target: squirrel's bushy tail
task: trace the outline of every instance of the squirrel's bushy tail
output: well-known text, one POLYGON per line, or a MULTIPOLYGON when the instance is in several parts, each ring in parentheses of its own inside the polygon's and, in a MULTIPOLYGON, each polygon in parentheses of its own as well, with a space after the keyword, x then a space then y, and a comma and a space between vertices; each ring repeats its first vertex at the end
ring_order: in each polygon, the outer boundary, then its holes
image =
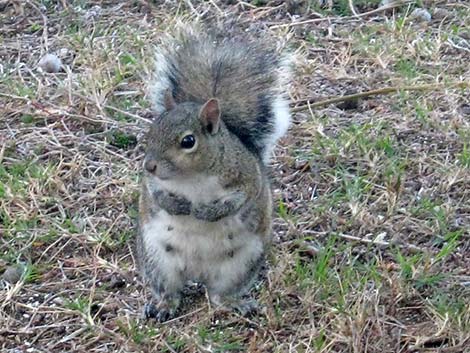
POLYGON ((153 105, 157 113, 164 112, 164 95, 166 90, 170 89, 177 104, 188 101, 203 103, 214 97, 218 98, 221 107, 222 119, 230 131, 239 137, 244 144, 267 163, 277 140, 287 131, 290 121, 290 116, 287 89, 290 77, 289 72, 290 63, 286 55, 280 55, 263 43, 238 36, 225 36, 221 34, 210 34, 187 29, 179 31, 175 36, 168 39, 156 50, 156 65, 150 87, 150 92, 153 105))

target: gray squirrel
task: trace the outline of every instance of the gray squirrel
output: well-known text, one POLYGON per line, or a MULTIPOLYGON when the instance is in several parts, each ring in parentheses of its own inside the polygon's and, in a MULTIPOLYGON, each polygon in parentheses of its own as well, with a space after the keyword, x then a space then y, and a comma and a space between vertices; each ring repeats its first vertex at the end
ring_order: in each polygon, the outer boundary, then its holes
POLYGON ((137 239, 137 257, 142 277, 152 290, 155 301, 146 305, 144 311, 146 316, 165 321, 174 316, 179 306, 183 286, 190 280, 205 284, 212 304, 245 314, 256 309, 256 301, 245 298, 263 265, 265 252, 271 241, 271 221, 272 205, 270 183, 267 174, 268 162, 277 140, 286 133, 290 122, 289 102, 286 90, 289 79, 289 59, 264 44, 245 37, 199 32, 192 30, 182 30, 159 47, 156 54, 156 65, 149 89, 155 115, 147 136, 147 151, 144 159, 141 194, 139 202, 139 233, 137 239))

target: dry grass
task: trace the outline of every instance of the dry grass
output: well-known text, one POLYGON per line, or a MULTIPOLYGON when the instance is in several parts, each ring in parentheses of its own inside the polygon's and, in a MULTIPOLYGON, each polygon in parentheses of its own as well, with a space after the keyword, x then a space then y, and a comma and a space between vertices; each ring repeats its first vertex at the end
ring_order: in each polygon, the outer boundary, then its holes
POLYGON ((259 28, 278 36, 290 35, 289 46, 304 53, 297 69, 292 97, 294 101, 315 100, 384 87, 470 81, 470 7, 463 1, 423 1, 428 9, 440 8, 429 24, 410 19, 415 4, 397 6, 387 12, 375 11, 378 1, 335 1, 332 10, 319 8, 316 1, 264 2, 169 2, 158 6, 149 1, 95 3, 63 1, 0 2, 1 43, 0 54, 0 273, 19 267, 25 271, 17 284, 0 283, 0 348, 6 352, 470 352, 470 92, 468 88, 406 91, 298 112, 288 138, 284 139, 273 165, 276 207, 275 244, 266 276, 254 293, 265 308, 263 314, 250 318, 213 313, 202 294, 186 305, 181 317, 163 325, 140 320, 140 308, 148 295, 136 277, 134 262, 130 250, 134 233, 139 168, 143 153, 142 138, 148 124, 142 117, 149 110, 144 91, 144 73, 151 60, 151 45, 181 16, 206 19, 238 18, 243 26, 259 28), (40 73, 36 64, 46 52, 60 53, 66 69, 56 74, 40 73), (297 26, 292 21, 316 19, 297 26))

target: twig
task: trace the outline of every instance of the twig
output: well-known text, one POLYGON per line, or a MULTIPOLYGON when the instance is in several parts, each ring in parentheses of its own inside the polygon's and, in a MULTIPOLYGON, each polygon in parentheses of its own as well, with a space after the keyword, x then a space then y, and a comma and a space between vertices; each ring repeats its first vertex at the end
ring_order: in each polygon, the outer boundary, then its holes
POLYGON ((153 121, 151 120, 133 113, 127 112, 112 106, 108 105, 104 105, 104 108, 110 109, 115 111, 119 113, 138 120, 142 121, 146 123, 150 123, 153 121))
MULTIPOLYGON (((105 104, 101 107, 115 111, 119 113, 127 116, 147 123, 151 123, 153 121, 151 120, 140 116, 120 109, 109 105, 105 104)), ((76 96, 80 98, 88 101, 91 103, 96 104, 97 102, 86 96, 76 93, 75 94, 76 96)))
POLYGON ((355 8, 353 2, 353 0, 349 0, 348 3, 349 3, 349 7, 351 11, 355 17, 360 17, 355 8))
POLYGON ((452 39, 449 38, 447 41, 447 43, 448 43, 454 48, 466 51, 470 53, 470 49, 460 45, 453 42, 452 39))
POLYGON ((29 98, 15 95, 8 94, 6 93, 0 92, 0 97, 4 97, 14 99, 22 100, 27 102, 31 102, 31 100, 29 98))
POLYGON ((350 20, 366 17, 380 12, 398 7, 412 3, 412 1, 398 1, 393 3, 385 5, 373 10, 352 16, 338 17, 325 17, 312 19, 291 23, 284 24, 274 25, 269 28, 273 29, 276 28, 291 27, 301 25, 321 22, 326 21, 350 20))
POLYGON ((196 17, 200 17, 198 12, 197 11, 194 7, 191 1, 189 0, 185 0, 185 2, 193 13, 196 14, 196 17))
POLYGON ((391 93, 402 91, 423 91, 447 88, 470 88, 470 81, 462 81, 460 82, 455 82, 448 84, 441 83, 433 84, 427 84, 412 86, 406 86, 386 87, 359 93, 326 99, 321 101, 313 102, 313 98, 304 99, 293 102, 292 104, 297 106, 291 109, 292 113, 303 111, 310 108, 314 108, 324 106, 335 103, 366 97, 391 93))
POLYGON ((413 252, 420 252, 422 253, 426 251, 414 245, 410 244, 402 244, 395 242, 388 242, 381 240, 373 240, 354 236, 340 233, 341 234, 337 234, 342 238, 353 241, 356 241, 364 243, 376 245, 389 247, 389 246, 393 245, 397 246, 401 248, 404 248, 413 252))
POLYGON ((38 12, 42 19, 43 23, 42 40, 43 38, 44 45, 46 52, 47 53, 49 49, 48 46, 48 42, 47 21, 47 17, 41 10, 38 6, 31 1, 27 1, 28 4, 38 12))
POLYGON ((166 325, 180 320, 187 317, 192 316, 195 314, 204 310, 204 307, 202 307, 185 314, 184 314, 169 320, 164 323, 166 325))
POLYGON ((163 341, 167 349, 172 353, 176 353, 176 352, 167 341, 168 340, 163 339, 163 341))
POLYGON ((237 6, 242 5, 240 6, 245 6, 255 9, 257 8, 257 6, 244 1, 239 1, 237 4, 237 6))
POLYGON ((216 3, 214 0, 209 0, 210 3, 216 8, 219 13, 219 14, 224 15, 224 13, 221 9, 216 3))
POLYGON ((5 144, 2 140, 1 142, 2 146, 0 150, 0 164, 1 164, 3 160, 4 154, 6 147, 6 142, 5 144))
POLYGON ((88 329, 88 327, 82 327, 68 335, 59 340, 58 343, 64 343, 80 335, 88 329))
MULTIPOLYGON (((54 109, 61 109, 56 112, 51 112, 47 110, 48 107, 26 97, 8 94, 0 92, 0 97, 4 97, 12 99, 21 100, 30 104, 35 108, 43 112, 46 116, 53 115, 62 115, 70 117, 75 118, 83 119, 91 122, 102 123, 112 123, 116 124, 120 121, 111 119, 95 119, 82 115, 70 113, 62 108, 54 106, 50 104, 54 109)), ((115 107, 107 105, 103 105, 104 108, 110 109, 118 112, 122 114, 142 121, 146 123, 151 123, 153 120, 128 112, 124 111, 115 107)), ((75 95, 82 99, 89 101, 91 103, 96 104, 96 102, 85 96, 75 93, 75 95)))

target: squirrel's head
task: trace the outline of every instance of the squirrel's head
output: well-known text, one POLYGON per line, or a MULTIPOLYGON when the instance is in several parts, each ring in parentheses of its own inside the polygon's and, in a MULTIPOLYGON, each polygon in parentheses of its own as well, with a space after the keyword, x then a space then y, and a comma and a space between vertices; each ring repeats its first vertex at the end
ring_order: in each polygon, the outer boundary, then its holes
POLYGON ((188 176, 209 170, 219 156, 220 146, 220 135, 223 124, 220 118, 220 111, 218 99, 212 98, 202 105, 190 102, 176 104, 171 94, 167 93, 165 100, 166 111, 153 121, 147 139, 148 146, 144 162, 144 168, 146 172, 162 180, 188 176))

